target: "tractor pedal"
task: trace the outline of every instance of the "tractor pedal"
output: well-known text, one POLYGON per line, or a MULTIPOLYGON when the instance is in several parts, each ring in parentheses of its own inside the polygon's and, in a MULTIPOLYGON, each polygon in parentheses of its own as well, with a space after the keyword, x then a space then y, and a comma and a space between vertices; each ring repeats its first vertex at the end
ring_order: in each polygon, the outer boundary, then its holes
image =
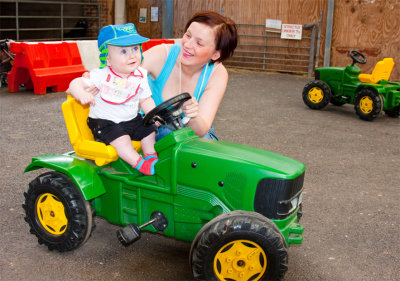
POLYGON ((125 246, 128 246, 141 238, 141 229, 151 224, 152 224, 154 228, 158 231, 159 231, 163 232, 168 225, 168 223, 167 219, 164 214, 158 211, 156 211, 151 214, 151 220, 147 222, 140 226, 136 225, 138 224, 131 223, 117 231, 117 237, 120 242, 125 246))
POLYGON ((128 246, 141 238, 141 232, 139 227, 135 224, 132 223, 124 227, 117 231, 117 235, 118 239, 124 246, 128 246))
POLYGON ((349 96, 335 95, 334 94, 333 99, 337 100, 342 99, 343 99, 347 101, 351 100, 350 99, 350 97, 349 96))

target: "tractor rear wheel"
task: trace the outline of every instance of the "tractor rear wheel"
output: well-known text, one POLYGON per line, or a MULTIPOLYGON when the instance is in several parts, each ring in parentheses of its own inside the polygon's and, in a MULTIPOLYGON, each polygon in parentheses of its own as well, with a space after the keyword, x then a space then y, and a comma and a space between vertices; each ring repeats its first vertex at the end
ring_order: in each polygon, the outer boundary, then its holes
POLYGON ((45 244, 49 250, 57 250, 61 252, 73 250, 84 244, 89 237, 94 227, 94 213, 89 202, 84 199, 82 194, 67 176, 57 172, 49 172, 39 176, 30 183, 28 190, 24 195, 26 199, 22 205, 26 213, 25 221, 29 224, 31 233, 37 236, 39 244, 45 244))
POLYGON ((364 88, 357 93, 355 98, 354 105, 356 113, 362 120, 371 121, 377 117, 381 111, 383 106, 382 97, 374 90, 370 88, 364 88))
POLYGON ((191 250, 190 261, 194 277, 198 280, 234 280, 238 281, 245 280, 281 280, 287 270, 288 261, 287 246, 284 238, 274 223, 265 217, 255 212, 239 211, 232 211, 232 212, 221 215, 212 220, 203 227, 193 241, 191 250))
POLYGON ((321 109, 325 107, 331 101, 332 95, 331 90, 328 84, 320 80, 315 80, 306 84, 303 90, 302 94, 303 100, 306 105, 312 109, 321 109))

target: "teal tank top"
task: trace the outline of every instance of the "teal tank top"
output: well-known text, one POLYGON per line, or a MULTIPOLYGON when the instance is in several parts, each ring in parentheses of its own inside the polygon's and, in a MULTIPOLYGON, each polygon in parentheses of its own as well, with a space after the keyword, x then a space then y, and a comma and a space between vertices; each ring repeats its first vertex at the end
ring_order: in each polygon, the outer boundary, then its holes
MULTIPOLYGON (((164 86, 167 81, 178 58, 181 46, 177 44, 171 46, 166 62, 158 77, 154 79, 148 74, 148 81, 150 88, 152 92, 152 97, 156 105, 157 106, 163 102, 162 94, 164 86)), ((198 81, 193 95, 198 102, 203 93, 206 86, 213 70, 214 64, 210 65, 208 62, 204 67, 198 81)), ((181 94, 180 92, 176 94, 181 94)))

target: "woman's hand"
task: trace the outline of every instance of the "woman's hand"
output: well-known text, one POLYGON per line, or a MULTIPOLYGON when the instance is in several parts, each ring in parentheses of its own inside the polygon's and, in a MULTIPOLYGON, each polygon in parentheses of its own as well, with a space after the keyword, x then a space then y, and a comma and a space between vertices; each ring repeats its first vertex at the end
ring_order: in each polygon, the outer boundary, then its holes
POLYGON ((71 81, 69 88, 66 92, 71 95, 78 101, 82 104, 89 104, 87 103, 94 105, 95 103, 94 96, 99 93, 99 89, 94 86, 90 86, 85 80, 88 80, 85 78, 80 77, 82 78, 77 78, 71 81))
POLYGON ((197 101, 193 96, 192 98, 183 103, 183 111, 186 117, 193 119, 191 118, 196 118, 199 114, 199 105, 197 101))
POLYGON ((94 96, 99 92, 98 88, 94 87, 96 86, 92 86, 90 87, 86 87, 82 93, 78 98, 78 100, 82 105, 89 103, 93 105, 95 104, 94 96))
POLYGON ((90 73, 88 72, 84 72, 82 75, 83 78, 90 79, 90 73))
POLYGON ((93 86, 89 86, 90 84, 90 73, 88 72, 86 72, 82 74, 82 80, 83 80, 85 84, 84 89, 85 93, 83 98, 82 96, 82 100, 81 103, 84 104, 89 103, 93 105, 95 104, 94 97, 96 95, 99 93, 99 89, 97 87, 93 86))

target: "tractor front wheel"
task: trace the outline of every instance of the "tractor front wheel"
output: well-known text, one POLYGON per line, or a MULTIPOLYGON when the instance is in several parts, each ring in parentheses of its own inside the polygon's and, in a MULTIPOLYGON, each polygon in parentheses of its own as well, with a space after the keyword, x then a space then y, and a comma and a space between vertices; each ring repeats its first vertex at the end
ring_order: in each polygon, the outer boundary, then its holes
POLYGON ((288 259, 287 252, 287 246, 284 238, 274 223, 265 217, 257 213, 244 211, 234 211, 219 216, 212 220, 203 227, 193 241, 191 250, 190 261, 194 277, 198 280, 234 280, 238 281, 245 280, 281 280, 287 270, 288 259))
POLYGON ((81 245, 88 239, 94 226, 93 212, 89 202, 84 199, 81 193, 68 177, 58 172, 49 172, 39 176, 30 183, 28 190, 24 195, 25 199, 23 205, 26 215, 25 220, 29 224, 31 233, 37 236, 39 244, 45 244, 49 250, 57 250, 61 252, 68 251, 78 248, 81 245))
POLYGON ((306 84, 303 90, 302 96, 305 104, 312 109, 321 109, 325 107, 331 101, 332 95, 331 90, 328 84, 320 80, 316 80, 310 82, 306 84))
POLYGON ((362 120, 371 121, 377 117, 381 111, 383 106, 382 98, 375 90, 368 88, 364 88, 358 92, 355 98, 354 105, 356 113, 362 120))

